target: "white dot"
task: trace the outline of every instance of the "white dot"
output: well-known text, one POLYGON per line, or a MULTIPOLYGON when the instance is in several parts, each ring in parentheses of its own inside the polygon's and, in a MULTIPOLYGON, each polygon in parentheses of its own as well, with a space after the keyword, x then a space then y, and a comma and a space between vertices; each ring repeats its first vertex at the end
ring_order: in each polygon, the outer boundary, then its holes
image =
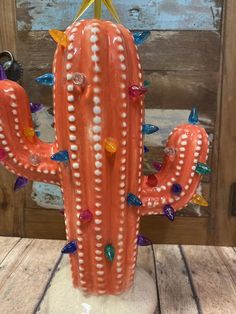
POLYGON ((72 125, 70 125, 69 128, 69 130, 73 132, 77 130, 76 126, 72 125))
POLYGON ((101 160, 102 158, 102 154, 97 153, 95 156, 96 160, 101 160))
POLYGON ((94 96, 93 98, 93 102, 97 105, 98 103, 99 105, 101 101, 99 97, 98 96, 94 96))
POLYGON ((72 90, 73 92, 74 86, 70 84, 70 85, 67 86, 67 90, 71 92, 72 90))
POLYGON ((96 176, 99 176, 103 173, 99 170, 95 170, 95 172, 94 172, 96 176))
POLYGON ((68 110, 69 112, 73 112, 75 109, 76 108, 72 105, 70 105, 69 107, 68 105, 68 110))
POLYGON ((93 140, 97 142, 101 140, 101 137, 98 135, 94 135, 93 138, 93 140))
POLYGON ((96 161, 95 164, 96 168, 101 168, 102 167, 102 163, 100 161, 96 161))
POLYGON ((70 134, 69 137, 70 141, 74 141, 78 138, 74 135, 70 134))
POLYGON ((71 80, 72 78, 72 74, 67 74, 67 76, 66 74, 67 80, 71 80))
POLYGON ((67 63, 66 68, 68 70, 70 70, 72 68, 72 64, 71 63, 67 63))
POLYGON ((74 96, 73 95, 69 95, 67 99, 68 99, 69 102, 73 102, 74 100, 74 96))
POLYGON ((100 78, 97 76, 96 75, 93 79, 93 83, 94 82, 96 83, 100 81, 100 78))
POLYGON ((101 117, 97 116, 93 119, 93 122, 96 124, 100 124, 101 122, 101 117))
POLYGON ((92 35, 90 38, 90 42, 94 43, 98 41, 98 37, 96 35, 92 35))
POLYGON ((94 62, 98 62, 99 61, 99 57, 95 54, 91 56, 91 60, 94 62))
POLYGON ((101 132, 101 126, 93 126, 93 131, 94 133, 98 133, 101 132))
POLYGON ((73 163, 73 168, 75 169, 79 169, 79 163, 73 163))
POLYGON ((78 146, 76 145, 71 145, 71 150, 73 151, 77 151, 78 150, 78 146))
POLYGON ((67 60, 71 60, 73 58, 73 54, 71 53, 70 52, 67 56, 67 60))
POLYGON ((126 65, 125 64, 121 64, 121 68, 123 71, 126 70, 126 65))
POLYGON ((68 118, 70 122, 74 122, 76 120, 74 115, 70 115, 69 118, 68 118))
POLYGON ((103 147, 99 144, 95 144, 94 147, 95 152, 96 151, 100 151, 102 148, 103 147))
POLYGON ((100 114, 101 112, 101 108, 99 106, 95 106, 93 109, 94 114, 100 114))
POLYGON ((91 46, 91 50, 94 52, 95 52, 99 51, 99 47, 95 44, 91 46))

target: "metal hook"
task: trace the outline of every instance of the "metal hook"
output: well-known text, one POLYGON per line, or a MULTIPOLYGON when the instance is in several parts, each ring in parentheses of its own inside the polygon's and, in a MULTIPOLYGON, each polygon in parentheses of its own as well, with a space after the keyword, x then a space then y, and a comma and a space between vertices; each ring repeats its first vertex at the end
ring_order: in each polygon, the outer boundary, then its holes
POLYGON ((15 59, 14 58, 13 54, 9 51, 5 50, 7 51, 4 51, 0 52, 0 60, 3 57, 7 57, 11 60, 7 61, 6 61, 1 65, 3 65, 3 69, 6 70, 8 70, 12 65, 15 59))

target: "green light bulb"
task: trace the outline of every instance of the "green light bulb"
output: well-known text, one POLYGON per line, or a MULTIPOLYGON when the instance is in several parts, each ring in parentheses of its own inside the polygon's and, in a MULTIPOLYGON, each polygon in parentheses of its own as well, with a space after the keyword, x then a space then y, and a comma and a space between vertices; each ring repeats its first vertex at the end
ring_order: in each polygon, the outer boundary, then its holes
POLYGON ((112 262, 114 260, 115 254, 115 248, 110 244, 106 246, 104 252, 105 250, 105 255, 108 261, 112 262))

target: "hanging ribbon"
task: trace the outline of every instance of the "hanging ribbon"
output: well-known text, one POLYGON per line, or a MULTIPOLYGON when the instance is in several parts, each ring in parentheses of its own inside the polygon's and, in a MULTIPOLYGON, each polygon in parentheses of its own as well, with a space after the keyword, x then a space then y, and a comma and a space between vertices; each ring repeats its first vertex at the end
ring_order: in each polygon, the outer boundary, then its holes
POLYGON ((80 18, 91 5, 94 4, 94 17, 100 19, 102 14, 102 3, 104 4, 115 20, 119 23, 120 23, 120 19, 116 9, 112 2, 112 0, 83 0, 80 8, 76 16, 76 20, 80 18))

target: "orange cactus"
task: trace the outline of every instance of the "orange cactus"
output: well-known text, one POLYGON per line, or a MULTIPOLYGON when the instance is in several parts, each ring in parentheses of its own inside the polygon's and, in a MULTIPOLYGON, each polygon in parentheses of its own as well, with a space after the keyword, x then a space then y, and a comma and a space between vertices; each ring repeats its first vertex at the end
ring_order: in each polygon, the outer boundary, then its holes
POLYGON ((147 178, 142 176, 143 148, 143 139, 142 128, 144 117, 144 107, 143 96, 135 98, 129 96, 129 87, 133 85, 143 86, 143 77, 138 53, 131 33, 121 25, 116 25, 110 22, 93 19, 74 23, 65 31, 69 41, 67 48, 59 45, 55 54, 53 70, 55 77, 54 98, 56 139, 54 144, 45 144, 35 137, 33 142, 24 137, 24 129, 32 127, 28 98, 22 88, 15 83, 7 80, 0 81, 0 137, 2 146, 9 156, 1 162, 5 167, 15 173, 31 179, 61 185, 64 200, 67 241, 77 241, 78 250, 70 257, 74 286, 88 293, 105 294, 118 294, 129 288, 133 282, 137 253, 137 238, 141 215, 162 214, 164 205, 169 204, 177 211, 183 208, 191 199, 202 177, 194 171, 198 162, 206 163, 208 146, 207 134, 201 127, 189 124, 178 127, 171 133, 167 146, 177 149, 175 159, 166 155, 162 169, 156 176, 159 184, 155 187, 151 187, 146 184, 147 178), (70 163, 57 163, 50 159, 50 155, 63 150, 68 150, 70 163), (127 196, 130 192, 140 198, 144 206, 138 207, 127 205, 127 196), (114 249, 115 257, 109 260, 104 253, 104 249, 110 243, 114 249), (81 213, 89 209, 94 218, 89 222, 81 221, 81 213), (32 166, 28 157, 33 154, 37 154, 41 161, 40 165, 32 166), (173 183, 179 183, 183 189, 179 195, 175 195, 171 190, 173 183), (105 145, 110 145, 108 150, 105 145))

